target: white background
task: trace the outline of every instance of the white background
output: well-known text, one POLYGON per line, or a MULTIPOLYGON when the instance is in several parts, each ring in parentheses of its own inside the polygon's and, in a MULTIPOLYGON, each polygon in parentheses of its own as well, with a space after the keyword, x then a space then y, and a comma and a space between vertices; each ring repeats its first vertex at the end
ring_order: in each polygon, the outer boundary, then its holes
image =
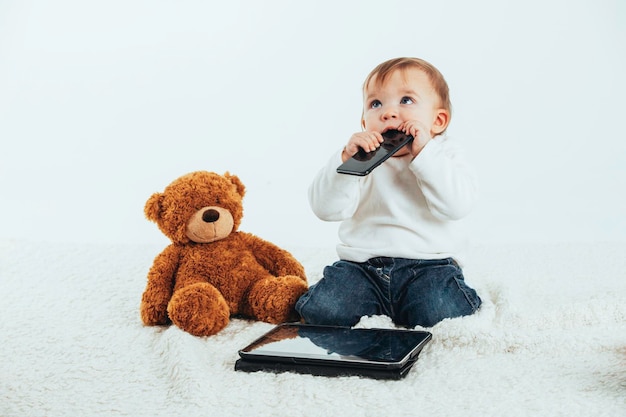
POLYGON ((396 56, 417 56, 429 60, 443 72, 451 87, 454 112, 449 133, 462 140, 481 177, 481 202, 467 220, 475 242, 513 242, 614 241, 626 238, 626 134, 624 130, 626 86, 626 3, 620 0, 558 1, 338 1, 167 1, 163 0, 53 1, 0 0, 0 239, 120 243, 168 242, 155 225, 143 218, 143 206, 148 197, 182 174, 196 170, 235 173, 246 183, 245 216, 241 228, 280 245, 334 245, 337 225, 320 222, 309 210, 305 192, 316 170, 360 128, 361 83, 376 64, 396 56))

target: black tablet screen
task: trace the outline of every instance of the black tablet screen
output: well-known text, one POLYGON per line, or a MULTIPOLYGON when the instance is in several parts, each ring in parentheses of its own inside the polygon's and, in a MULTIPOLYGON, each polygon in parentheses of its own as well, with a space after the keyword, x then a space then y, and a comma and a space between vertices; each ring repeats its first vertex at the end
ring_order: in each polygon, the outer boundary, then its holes
POLYGON ((412 355, 420 350, 431 339, 431 333, 420 331, 393 329, 354 329, 342 327, 304 325, 300 324, 284 324, 276 327, 240 352, 243 357, 272 357, 328 360, 345 362, 382 363, 402 363, 410 359, 412 355))

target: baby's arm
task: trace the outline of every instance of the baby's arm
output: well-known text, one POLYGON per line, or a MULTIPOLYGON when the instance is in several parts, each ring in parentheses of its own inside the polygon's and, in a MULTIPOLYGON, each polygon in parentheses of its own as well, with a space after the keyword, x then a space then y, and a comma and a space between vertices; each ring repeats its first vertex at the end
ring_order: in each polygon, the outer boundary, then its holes
POLYGON ((358 204, 359 192, 359 177, 350 175, 338 174, 336 170, 343 160, 341 156, 342 151, 334 154, 322 169, 318 172, 308 190, 308 196, 310 205, 314 213, 321 219, 327 221, 340 221, 350 217, 356 210, 358 204))
POLYGON ((464 217, 471 211, 477 199, 478 187, 475 171, 466 160, 460 148, 450 139, 446 137, 439 136, 426 144, 410 165, 411 170, 415 173, 420 187, 427 201, 429 209, 433 215, 439 218, 449 220, 456 220, 464 217))

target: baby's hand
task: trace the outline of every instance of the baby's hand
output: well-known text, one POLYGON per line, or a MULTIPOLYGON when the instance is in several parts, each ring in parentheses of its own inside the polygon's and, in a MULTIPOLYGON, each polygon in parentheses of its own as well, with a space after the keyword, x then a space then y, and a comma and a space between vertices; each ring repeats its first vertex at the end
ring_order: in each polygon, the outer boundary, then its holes
POLYGON ((342 152, 342 161, 345 162, 359 151, 359 148, 363 148, 366 152, 370 152, 376 150, 384 140, 381 133, 375 132, 364 131, 353 134, 342 152))
POLYGON ((431 135, 429 131, 423 124, 416 120, 410 120, 402 123, 398 128, 398 130, 402 131, 406 134, 410 135, 414 137, 414 139, 411 145, 410 150, 411 154, 416 157, 427 143, 432 139, 431 135))

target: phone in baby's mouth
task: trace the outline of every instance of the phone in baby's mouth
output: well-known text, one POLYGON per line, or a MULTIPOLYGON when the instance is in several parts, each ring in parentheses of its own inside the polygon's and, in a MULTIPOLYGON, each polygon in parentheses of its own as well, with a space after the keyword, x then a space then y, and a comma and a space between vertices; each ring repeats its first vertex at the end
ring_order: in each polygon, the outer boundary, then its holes
POLYGON ((380 147, 373 151, 367 152, 360 148, 356 154, 338 167, 337 172, 343 174, 362 176, 368 175, 374 169, 386 160, 412 141, 413 137, 397 130, 388 130, 382 134, 384 140, 380 147))

